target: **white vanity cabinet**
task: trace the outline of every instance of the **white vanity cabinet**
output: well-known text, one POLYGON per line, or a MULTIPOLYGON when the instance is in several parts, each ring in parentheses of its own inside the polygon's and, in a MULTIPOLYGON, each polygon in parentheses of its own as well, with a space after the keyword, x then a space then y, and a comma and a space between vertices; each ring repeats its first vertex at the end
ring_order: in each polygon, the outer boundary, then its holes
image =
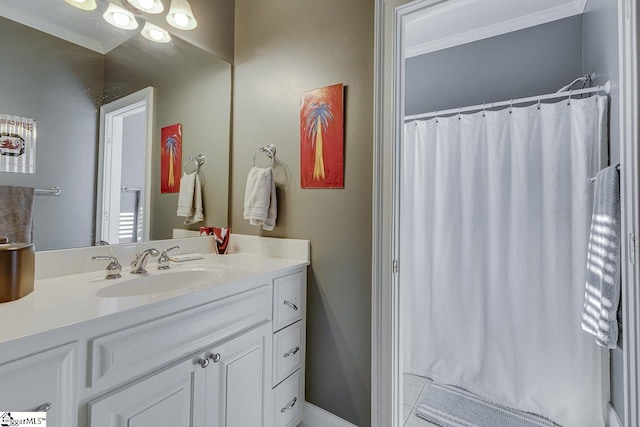
POLYGON ((267 375, 271 360, 269 340, 270 324, 265 324, 204 352, 199 353, 167 368, 159 370, 141 380, 110 393, 89 403, 89 426, 94 427, 142 427, 161 426, 184 427, 211 427, 218 426, 241 427, 246 426, 265 427, 270 426, 264 414, 269 401, 264 401, 270 397, 267 375))
MULTIPOLYGON (((0 411, 26 411, 47 410, 47 425, 51 427, 295 427, 301 422, 304 399, 304 371, 306 291, 306 267, 309 261, 238 253, 213 259, 224 268, 224 275, 211 275, 211 280, 171 295, 164 293, 138 295, 132 292, 121 297, 100 298, 98 286, 91 289, 94 273, 84 273, 78 277, 62 276, 36 282, 36 290, 28 297, 0 307, 0 322, 15 318, 16 312, 29 317, 33 322, 25 322, 25 329, 0 330, 0 411), (58 297, 59 307, 50 302, 58 297)), ((308 241, 298 245, 308 249, 308 241)), ((126 286, 137 286, 132 279, 126 286)))

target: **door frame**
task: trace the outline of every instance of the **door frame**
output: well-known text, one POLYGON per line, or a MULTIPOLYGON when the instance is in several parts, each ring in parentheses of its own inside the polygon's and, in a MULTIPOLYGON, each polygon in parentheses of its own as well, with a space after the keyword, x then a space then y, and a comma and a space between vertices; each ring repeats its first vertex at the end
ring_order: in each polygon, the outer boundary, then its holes
MULTIPOLYGON (((400 427, 402 419, 400 299, 398 257, 399 157, 404 117, 404 50, 403 27, 409 15, 420 10, 451 0, 375 0, 374 132, 372 262, 372 427, 400 427)), ((640 160, 638 141, 640 116, 638 108, 639 73, 638 68, 638 23, 640 19, 640 9, 634 0, 618 0, 620 71, 619 77, 621 148, 622 237, 623 314, 624 368, 624 418, 626 427, 640 427, 640 288, 640 266, 638 234, 640 230, 640 178, 638 173, 640 160)))
MULTIPOLYGON (((101 241, 103 220, 103 206, 111 201, 104 200, 106 196, 103 192, 103 186, 113 170, 109 167, 105 167, 105 162, 109 162, 110 156, 105 155, 107 146, 111 141, 114 131, 118 127, 119 119, 135 113, 144 108, 146 119, 146 129, 144 172, 145 181, 142 202, 143 215, 142 240, 145 241, 149 239, 151 216, 151 190, 152 148, 154 121, 154 88, 150 86, 100 107, 99 143, 98 152, 98 171, 96 193, 96 239, 101 241)), ((115 245, 119 242, 108 242, 115 245)))

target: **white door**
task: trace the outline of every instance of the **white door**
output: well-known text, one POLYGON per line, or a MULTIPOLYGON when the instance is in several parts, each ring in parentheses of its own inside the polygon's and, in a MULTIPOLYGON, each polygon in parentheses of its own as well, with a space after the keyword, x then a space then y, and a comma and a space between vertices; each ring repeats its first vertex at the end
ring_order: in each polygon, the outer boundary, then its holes
POLYGON ((269 420, 265 415, 265 409, 269 408, 270 394, 270 382, 266 374, 271 372, 267 368, 271 362, 271 330, 270 324, 258 328, 211 350, 209 354, 211 365, 206 369, 207 387, 206 427, 257 427, 270 425, 269 420))
POLYGON ((183 427, 204 427, 204 370, 198 362, 198 358, 191 358, 179 364, 161 371, 136 383, 90 403, 90 427, 143 427, 160 426, 183 427))
POLYGON ((153 112, 153 88, 148 88, 101 106, 99 162, 96 220, 96 239, 115 244, 135 242, 148 239, 150 196, 150 166, 153 112))

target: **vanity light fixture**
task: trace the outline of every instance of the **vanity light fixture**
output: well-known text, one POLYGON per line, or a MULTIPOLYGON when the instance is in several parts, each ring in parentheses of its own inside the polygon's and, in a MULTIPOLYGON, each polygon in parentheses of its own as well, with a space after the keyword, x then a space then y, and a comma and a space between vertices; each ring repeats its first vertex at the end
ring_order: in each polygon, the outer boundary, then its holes
POLYGON ((167 43, 171 41, 171 37, 167 31, 149 22, 146 22, 141 32, 142 36, 151 41, 156 42, 163 43, 167 43))
POLYGON ((97 6, 96 0, 66 0, 64 1, 75 7, 80 9, 89 11, 94 10, 98 7, 97 6))
POLYGON ((109 23, 114 26, 123 29, 132 30, 138 28, 138 23, 135 18, 133 14, 125 9, 110 2, 107 9, 103 15, 104 19, 109 23))
POLYGON ((143 12, 153 14, 158 14, 164 12, 164 6, 161 0, 126 0, 132 6, 143 12))
POLYGON ((192 12, 191 6, 187 0, 172 0, 170 6, 166 19, 169 24, 178 29, 185 30, 189 30, 193 29, 197 26, 197 22, 192 12))

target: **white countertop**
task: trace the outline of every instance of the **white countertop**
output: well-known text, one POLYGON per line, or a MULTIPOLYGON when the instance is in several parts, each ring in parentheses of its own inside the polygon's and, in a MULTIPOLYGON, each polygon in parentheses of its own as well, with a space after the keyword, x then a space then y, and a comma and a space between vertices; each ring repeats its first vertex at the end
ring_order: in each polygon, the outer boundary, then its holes
MULTIPOLYGON (((248 253, 233 253, 226 255, 206 254, 204 259, 179 263, 172 263, 172 269, 167 272, 193 269, 216 270, 205 280, 188 287, 164 290, 159 292, 147 292, 141 295, 112 296, 115 292, 111 292, 115 286, 125 289, 128 281, 135 281, 139 275, 131 275, 128 268, 123 268, 122 279, 104 280, 105 270, 94 271, 36 280, 34 291, 23 299, 0 304, 0 343, 52 330, 58 328, 155 304, 181 302, 196 305, 222 298, 266 284, 261 277, 279 271, 286 271, 308 265, 309 261, 301 259, 280 258, 248 253)), ((148 262, 147 267, 147 276, 156 276, 165 275, 169 273, 156 270, 156 263, 148 262)))

